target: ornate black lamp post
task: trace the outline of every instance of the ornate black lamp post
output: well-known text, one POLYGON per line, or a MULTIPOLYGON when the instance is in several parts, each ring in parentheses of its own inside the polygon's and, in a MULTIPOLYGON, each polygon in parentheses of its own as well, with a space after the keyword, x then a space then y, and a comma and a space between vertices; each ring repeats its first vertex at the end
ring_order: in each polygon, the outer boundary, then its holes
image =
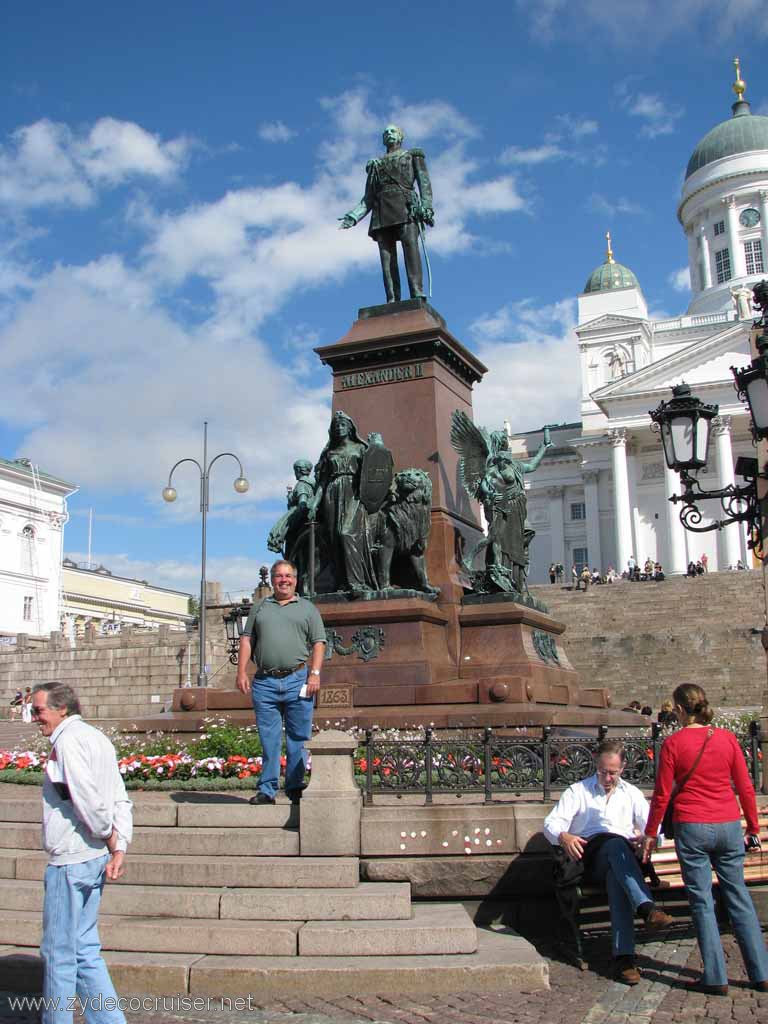
POLYGON ((736 462, 735 472, 749 481, 744 485, 731 485, 715 490, 705 490, 692 474, 706 466, 711 422, 718 413, 718 405, 707 405, 691 394, 690 388, 684 383, 673 388, 672 401, 663 402, 649 414, 660 431, 666 461, 669 468, 679 473, 684 490, 681 495, 673 495, 669 500, 682 503, 680 518, 686 529, 693 532, 708 532, 736 522, 747 522, 750 532, 750 547, 756 547, 756 535, 759 531, 759 511, 756 488, 757 460, 741 457, 736 462), (719 500, 726 517, 701 526, 702 517, 698 502, 706 500, 719 500))
MULTIPOLYGON (((669 500, 682 503, 680 518, 685 528, 694 532, 706 532, 739 522, 747 523, 749 531, 749 546, 762 558, 762 519, 757 490, 757 480, 759 476, 757 458, 739 457, 736 462, 735 474, 745 479, 744 485, 732 484, 718 490, 704 490, 694 474, 706 465, 711 423, 718 412, 718 406, 705 404, 692 394, 687 384, 683 383, 673 388, 672 401, 663 401, 649 414, 660 433, 667 465, 679 473, 684 490, 681 495, 673 495, 669 500), (707 500, 719 500, 725 517, 704 525, 698 503, 707 500)), ((754 300, 762 315, 752 325, 763 330, 756 340, 759 355, 752 359, 750 366, 739 370, 732 367, 737 393, 749 405, 753 434, 756 440, 768 437, 768 281, 763 281, 753 289, 754 300)))
POLYGON ((221 452, 208 462, 207 445, 207 420, 204 424, 203 443, 203 457, 202 464, 193 458, 185 458, 178 461, 170 471, 167 485, 162 492, 163 499, 169 503, 176 500, 177 492, 172 485, 173 474, 177 467, 186 462, 191 462, 196 466, 200 474, 200 507, 202 523, 201 572, 199 623, 199 659, 198 686, 207 687, 207 675, 205 669, 205 643, 206 621, 205 617, 206 597, 206 555, 207 533, 207 516, 209 505, 209 487, 210 471, 217 460, 225 456, 234 458, 239 468, 239 476, 235 480, 233 485, 236 492, 242 494, 249 490, 249 482, 244 476, 242 464, 237 456, 230 452, 221 452))
POLYGON ((251 601, 246 599, 238 605, 233 605, 227 614, 223 615, 227 638, 227 646, 230 664, 238 665, 239 655, 239 640, 243 633, 246 621, 251 608, 251 601))
POLYGON ((756 336, 755 343, 759 354, 752 359, 750 366, 739 370, 731 366, 737 392, 740 398, 748 403, 752 421, 753 434, 756 440, 768 438, 768 332, 768 281, 764 280, 753 289, 755 305, 761 310, 762 316, 754 322, 753 326, 761 329, 761 333, 756 336))

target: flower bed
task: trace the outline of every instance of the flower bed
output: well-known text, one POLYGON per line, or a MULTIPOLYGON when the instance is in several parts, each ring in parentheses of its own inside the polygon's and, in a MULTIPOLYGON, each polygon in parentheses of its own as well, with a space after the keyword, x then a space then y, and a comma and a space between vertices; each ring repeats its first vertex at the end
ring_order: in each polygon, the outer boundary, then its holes
MULTIPOLYGON (((103 730, 116 747, 119 767, 128 789, 254 789, 262 769, 261 747, 255 726, 236 726, 223 719, 205 719, 201 731, 188 739, 173 733, 129 735, 110 729, 103 730)), ((371 784, 376 788, 395 791, 401 787, 422 789, 426 766, 424 760, 425 729, 416 728, 376 730, 371 767, 371 784)), ((482 743, 478 741, 478 729, 433 743, 432 766, 435 787, 470 791, 483 788, 484 765, 482 743)), ((48 741, 39 735, 24 750, 0 750, 0 782, 41 784, 47 760, 48 741)), ((495 752, 491 760, 491 780, 494 787, 516 790, 527 767, 495 752)), ((638 751, 652 767, 654 752, 646 737, 636 736, 628 747, 630 775, 638 770, 638 751)), ((714 724, 743 734, 748 717, 725 714, 719 715, 714 724)), ((368 770, 367 749, 361 745, 355 753, 355 776, 364 787, 368 770)), ((551 751, 550 777, 556 781, 567 762, 554 742, 551 751)), ((591 756, 587 750, 584 771, 590 771, 591 756)), ((541 770, 531 777, 538 787, 541 783, 541 770)), ((749 743, 744 744, 745 756, 750 760, 749 743)))

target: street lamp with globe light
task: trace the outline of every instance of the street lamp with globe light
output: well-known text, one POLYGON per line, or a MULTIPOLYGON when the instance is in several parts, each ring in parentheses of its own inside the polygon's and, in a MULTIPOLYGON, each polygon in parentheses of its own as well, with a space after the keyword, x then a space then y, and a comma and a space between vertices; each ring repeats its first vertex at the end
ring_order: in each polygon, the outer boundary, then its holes
POLYGON ((237 456, 230 452, 221 452, 208 461, 207 446, 207 421, 204 421, 202 466, 195 458, 184 458, 175 463, 169 474, 167 486, 162 491, 163 500, 170 503, 176 500, 177 492, 172 483, 173 474, 177 467, 186 462, 191 462, 197 467, 200 475, 200 507, 202 523, 200 604, 199 609, 199 659, 198 686, 207 687, 207 678, 205 654, 206 630, 205 608, 206 604, 206 556, 207 534, 207 514, 209 506, 209 486, 210 472, 215 462, 225 456, 234 458, 239 468, 239 476, 235 480, 233 486, 235 491, 240 494, 246 493, 250 485, 244 474, 242 464, 237 456))

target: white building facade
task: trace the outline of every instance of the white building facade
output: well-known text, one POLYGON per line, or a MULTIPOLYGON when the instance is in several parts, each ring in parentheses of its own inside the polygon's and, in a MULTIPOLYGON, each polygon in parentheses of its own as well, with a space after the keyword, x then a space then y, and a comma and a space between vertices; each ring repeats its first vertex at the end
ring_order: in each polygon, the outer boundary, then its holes
MULTIPOLYGON (((710 570, 735 567, 739 559, 751 566, 745 526, 737 524, 702 534, 686 531, 679 519, 679 508, 667 499, 680 491, 679 476, 666 468, 659 439, 651 429, 649 411, 671 396, 671 387, 684 381, 702 401, 719 405, 707 467, 700 475, 704 489, 714 489, 734 483, 734 468, 739 455, 755 456, 746 407, 736 398, 730 366, 743 367, 750 362, 751 288, 765 277, 765 255, 768 251, 768 117, 754 115, 743 98, 744 84, 737 73, 732 117, 713 128, 698 144, 689 162, 677 215, 687 237, 692 297, 687 313, 673 319, 652 320, 635 274, 614 260, 609 236, 605 260, 590 276, 578 301, 577 339, 582 383, 581 422, 550 428, 555 446, 529 478, 528 519, 537 533, 531 548, 530 582, 546 582, 549 564, 561 562, 569 575, 572 564, 623 571, 631 557, 641 564, 648 558, 661 562, 667 573, 684 573, 688 563, 706 554, 710 570)), ((541 431, 511 437, 514 451, 533 454, 541 441, 541 431)), ((703 525, 724 516, 718 502, 702 503, 703 525)))
POLYGON ((73 485, 42 472, 27 459, 11 461, 0 459, 0 633, 12 636, 21 633, 44 637, 60 628, 61 568, 63 551, 63 531, 67 518, 67 498, 77 490, 73 485))

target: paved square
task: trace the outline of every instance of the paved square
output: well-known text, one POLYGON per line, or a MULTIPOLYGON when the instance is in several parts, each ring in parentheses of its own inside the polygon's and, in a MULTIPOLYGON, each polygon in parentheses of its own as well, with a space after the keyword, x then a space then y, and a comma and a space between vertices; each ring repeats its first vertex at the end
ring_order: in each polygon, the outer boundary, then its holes
MULTIPOLYGON (((660 941, 639 945, 638 960, 644 980, 632 989, 611 980, 609 942, 604 936, 591 940, 587 947, 591 970, 582 972, 553 960, 551 964, 551 989, 547 992, 506 992, 498 994, 463 994, 412 998, 393 995, 382 997, 361 995, 333 1000, 287 1000, 246 1013, 213 1010, 206 1012, 127 1012, 128 1024, 432 1024, 595 1024, 675 1024, 718 1021, 755 1022, 768 1020, 768 994, 753 992, 746 978, 738 948, 732 935, 723 937, 731 983, 728 997, 709 997, 688 993, 679 984, 698 975, 701 964, 691 931, 684 931, 660 941)), ((11 1010, 7 995, 0 997, 0 1024, 36 1024, 38 1015, 11 1010)), ((546 955, 552 951, 542 945, 541 952, 546 955)))

